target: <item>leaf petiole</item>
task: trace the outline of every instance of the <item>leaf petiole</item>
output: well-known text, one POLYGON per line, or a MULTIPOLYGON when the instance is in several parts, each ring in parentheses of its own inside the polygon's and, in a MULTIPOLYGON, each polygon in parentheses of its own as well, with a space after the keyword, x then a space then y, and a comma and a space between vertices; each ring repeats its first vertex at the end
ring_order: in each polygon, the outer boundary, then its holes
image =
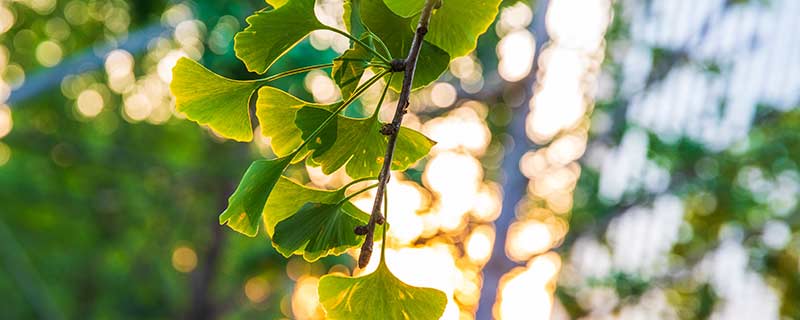
POLYGON ((374 48, 368 45, 356 37, 342 30, 337 29, 332 27, 326 26, 325 29, 339 34, 344 36, 352 40, 369 51, 374 55, 387 64, 391 63, 389 59, 385 57, 381 54, 374 48))
POLYGON ((256 81, 265 83, 269 82, 285 77, 314 70, 327 68, 333 66, 333 63, 329 63, 327 64, 321 64, 298 68, 286 71, 258 80, 256 81))
POLYGON ((330 116, 323 121, 324 122, 308 136, 301 145, 296 148, 290 155, 292 157, 296 156, 307 144, 315 140, 325 127, 338 116, 338 114, 359 97, 370 87, 389 72, 388 70, 385 70, 369 79, 361 86, 346 100, 339 106, 334 111, 330 116))
POLYGON ((388 89, 390 87, 394 73, 389 73, 389 78, 384 89, 378 102, 376 106, 376 108, 371 118, 375 118, 378 117, 381 108, 386 95, 387 95, 388 89))
POLYGON ((379 178, 375 177, 365 177, 363 178, 357 179, 352 181, 348 183, 342 187, 342 190, 345 190, 349 188, 358 183, 371 180, 376 180, 379 178))
POLYGON ((376 183, 359 190, 348 196, 339 201, 338 204, 342 204, 345 203, 355 197, 371 189, 375 188, 380 184, 376 183))

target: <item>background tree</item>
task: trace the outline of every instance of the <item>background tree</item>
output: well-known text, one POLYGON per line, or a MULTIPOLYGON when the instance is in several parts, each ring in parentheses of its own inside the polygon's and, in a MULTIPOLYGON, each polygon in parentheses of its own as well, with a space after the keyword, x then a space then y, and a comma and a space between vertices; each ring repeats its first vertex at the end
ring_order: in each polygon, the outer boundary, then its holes
MULTIPOLYGON (((399 278, 413 285, 436 287, 447 295, 446 319, 496 314, 504 319, 564 317, 731 318, 756 314, 758 318, 796 318, 798 254, 796 217, 795 108, 797 104, 796 5, 791 1, 599 1, 502 2, 498 17, 470 54, 452 61, 441 79, 414 94, 404 124, 437 141, 429 157, 389 181, 388 263, 399 278)), ((260 236, 257 241, 220 228, 217 217, 251 159, 274 156, 270 142, 259 138, 248 144, 228 142, 176 114, 168 90, 172 67, 182 55, 201 62, 204 66, 231 79, 257 79, 236 60, 232 38, 247 25, 245 18, 266 5, 262 2, 73 1, 0 1, 0 255, 1 313, 8 318, 322 318, 317 291, 321 275, 349 271, 357 258, 353 252, 308 263, 300 258, 285 259, 260 236)), ((325 31, 313 33, 270 68, 275 72, 329 62, 351 48, 346 38, 325 31)), ((328 105, 342 96, 331 74, 314 71, 277 80, 274 86, 305 101, 328 105)), ((336 189, 348 181, 343 172, 326 175, 317 169, 295 168, 286 174, 314 188, 336 189)), ((345 28, 339 1, 317 1, 315 12, 321 23, 345 28)), ((375 89, 345 115, 359 118, 373 111, 381 92, 375 89)), ((378 117, 389 122, 397 100, 390 93, 378 117)), ((372 193, 352 200, 362 211, 371 211, 372 193)), ((356 275, 374 271, 372 264, 356 275)))

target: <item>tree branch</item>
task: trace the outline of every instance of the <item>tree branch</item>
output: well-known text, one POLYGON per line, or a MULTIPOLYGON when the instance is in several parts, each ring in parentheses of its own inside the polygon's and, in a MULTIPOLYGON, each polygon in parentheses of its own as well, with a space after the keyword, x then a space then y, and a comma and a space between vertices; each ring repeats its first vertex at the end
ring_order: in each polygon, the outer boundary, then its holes
POLYGON ((383 224, 385 220, 381 212, 381 205, 386 186, 390 178, 391 166, 396 143, 401 126, 402 120, 407 108, 417 62, 424 37, 428 30, 429 21, 434 7, 439 0, 426 0, 425 4, 421 13, 418 25, 407 57, 402 62, 404 77, 395 113, 391 125, 394 130, 380 130, 389 134, 389 137, 381 171, 379 177, 378 185, 370 219, 367 226, 367 234, 359 255, 358 268, 364 268, 370 260, 373 249, 373 241, 375 226, 377 224, 383 224))

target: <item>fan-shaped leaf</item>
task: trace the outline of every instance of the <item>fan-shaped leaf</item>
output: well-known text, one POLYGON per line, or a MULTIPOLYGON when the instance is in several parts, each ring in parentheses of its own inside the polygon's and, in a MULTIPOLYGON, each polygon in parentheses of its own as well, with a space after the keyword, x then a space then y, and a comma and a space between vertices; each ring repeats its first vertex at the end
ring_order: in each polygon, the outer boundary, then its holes
MULTIPOLYGON (((336 203, 343 199, 344 195, 344 190, 328 190, 316 189, 304 186, 286 177, 281 177, 272 192, 264 208, 263 221, 268 234, 271 238, 274 233, 275 227, 278 223, 294 214, 305 204, 311 202, 315 202, 329 204, 336 203)), ((365 213, 361 212, 368 219, 365 213)))
MULTIPOLYGON (((321 166, 324 173, 329 174, 346 165, 346 173, 354 179, 377 176, 380 172, 389 138, 379 132, 382 125, 376 117, 357 119, 339 115, 337 119, 336 136, 320 136, 319 145, 313 153, 311 158, 313 163, 321 166)), ((392 170, 405 170, 427 154, 435 143, 424 135, 413 129, 402 127, 399 133, 392 164, 392 170)), ((299 129, 306 135, 313 131, 316 127, 307 125, 306 119, 324 118, 331 114, 323 109, 306 107, 299 110, 295 122, 299 129)))
POLYGON ((172 93, 175 97, 177 111, 185 114, 187 118, 200 124, 207 125, 219 135, 239 141, 250 141, 254 137, 249 112, 249 100, 253 92, 260 84, 254 81, 238 81, 225 78, 214 73, 193 60, 184 57, 179 59, 173 70, 173 77, 170 87, 172 93))
MULTIPOLYGON (((259 120, 263 135, 271 138, 271 147, 274 153, 279 156, 286 156, 295 150, 303 141, 301 130, 294 125, 298 109, 305 107, 311 107, 329 111, 327 115, 337 107, 339 103, 325 105, 312 103, 301 100, 286 92, 279 89, 265 86, 259 90, 256 111, 256 115, 259 120)), ((305 117, 303 121, 304 125, 316 129, 326 118, 305 117)), ((332 122, 321 132, 320 137, 336 137, 336 123, 332 122)), ((306 155, 307 151, 301 151, 295 160, 300 160, 306 155)), ((310 143, 308 149, 315 148, 316 143, 310 143)))
MULTIPOLYGON (((343 99, 349 98, 358 86, 359 82, 373 57, 372 53, 361 45, 354 44, 354 46, 346 51, 339 57, 333 60, 332 75, 333 79, 339 86, 343 99)), ((364 36, 360 39, 365 43, 370 44, 372 38, 368 36, 364 36)))
MULTIPOLYGON (((276 249, 287 257, 293 254, 303 255, 307 260, 314 260, 330 254, 339 254, 348 248, 359 245, 364 238, 355 235, 352 228, 345 230, 355 223, 359 225, 366 224, 369 219, 369 215, 348 202, 342 204, 333 215, 322 215, 310 217, 306 217, 307 212, 303 210, 304 205, 312 202, 321 205, 334 205, 342 201, 345 196, 345 189, 331 190, 323 190, 304 186, 286 177, 281 177, 271 194, 264 208, 263 219, 266 231, 273 241, 273 245, 276 249), (304 223, 316 219, 328 224, 329 228, 342 231, 343 237, 328 237, 323 233, 313 230, 320 225, 313 223, 304 223), (347 216, 335 216, 343 212, 347 216), (289 221, 281 226, 282 221, 289 221), (282 227, 276 230, 278 224, 282 227)), ((376 239, 382 235, 378 231, 376 239)), ((382 230, 381 226, 375 230, 382 230)))
POLYGON ((273 8, 277 8, 283 5, 289 1, 290 0, 265 0, 267 4, 271 5, 273 8))
POLYGON ((237 57, 244 62, 249 71, 261 74, 266 72, 276 61, 310 33, 315 30, 326 28, 316 17, 314 11, 315 0, 290 0, 281 5, 282 1, 268 2, 280 6, 276 9, 265 11, 261 11, 245 19, 250 25, 234 37, 234 48, 237 57))
POLYGON ((326 203, 308 202, 292 215, 281 221, 276 225, 272 239, 275 249, 286 257, 302 252, 303 258, 308 261, 315 261, 322 257, 330 255, 337 255, 343 253, 348 249, 359 245, 363 242, 364 236, 357 235, 353 232, 357 226, 367 224, 369 217, 348 202, 339 204, 335 203, 330 204, 326 203), (357 212, 355 217, 353 211, 357 212))
MULTIPOLYGON (((365 26, 385 43, 390 52, 392 57, 407 57, 414 35, 414 29, 411 25, 413 19, 400 17, 387 8, 383 1, 360 1, 360 12, 362 21, 365 26)), ((412 88, 417 89, 425 86, 438 79, 447 68, 450 60, 449 54, 426 40, 422 45, 418 60, 412 88)), ((394 77, 391 86, 393 90, 399 91, 404 77, 394 77)))
POLYGON ((270 193, 278 182, 282 173, 291 162, 291 157, 278 158, 278 159, 254 161, 245 173, 237 188, 228 201, 228 207, 222 213, 219 218, 221 224, 226 224, 231 228, 246 235, 253 237, 257 234, 262 212, 270 193))
POLYGON ((324 275, 320 280, 318 289, 320 301, 327 313, 326 319, 351 319, 370 320, 374 319, 389 320, 405 320, 409 319, 420 320, 435 320, 440 318, 444 311, 447 302, 446 295, 441 291, 431 288, 424 288, 411 286, 401 281, 393 275, 382 260, 376 271, 366 276, 354 278, 336 275, 324 275))
MULTIPOLYGON (((452 57, 464 56, 476 48, 478 37, 486 31, 496 17, 501 0, 442 0, 442 6, 434 12, 431 18, 425 40, 437 46, 447 52, 452 57)), ((417 26, 418 16, 411 23, 412 28, 417 26)), ((407 0, 383 0, 387 2, 403 2, 407 0)))
POLYGON ((408 18, 420 13, 424 5, 425 0, 384 0, 386 6, 392 10, 396 14, 402 17, 408 18))

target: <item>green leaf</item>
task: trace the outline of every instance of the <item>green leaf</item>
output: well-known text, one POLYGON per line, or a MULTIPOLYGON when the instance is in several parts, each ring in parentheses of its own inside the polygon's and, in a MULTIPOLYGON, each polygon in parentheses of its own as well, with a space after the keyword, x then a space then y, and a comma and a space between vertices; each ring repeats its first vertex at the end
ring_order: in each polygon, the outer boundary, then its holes
POLYGON ((340 204, 332 203, 307 202, 295 213, 277 224, 272 238, 273 244, 277 251, 286 257, 302 252, 303 257, 306 261, 313 262, 324 256, 341 254, 349 249, 359 245, 363 242, 364 236, 355 235, 354 230, 357 226, 366 224, 369 218, 367 214, 360 211, 348 202, 340 204), (354 210, 363 214, 358 215, 360 219, 349 213, 354 210))
POLYGON ((343 12, 342 16, 346 31, 352 34, 360 34, 364 32, 363 26, 358 18, 360 14, 358 9, 358 5, 353 5, 354 0, 344 0, 343 7, 343 12))
POLYGON ((277 8, 282 6, 288 2, 290 0, 265 0, 267 4, 268 4, 274 8, 277 8))
MULTIPOLYGON (((437 9, 432 15, 425 40, 437 46, 447 52, 452 57, 464 56, 474 50, 479 36, 487 31, 497 15, 501 0, 443 0, 441 8, 437 9)), ((417 16, 411 23, 412 28, 416 27, 419 18, 417 16)), ((409 0, 383 0, 388 2, 407 1, 409 0)))
MULTIPOLYGON (((413 19, 400 17, 387 8, 383 1, 360 1, 360 11, 363 24, 373 33, 387 45, 392 57, 404 58, 408 55, 414 35, 414 30, 411 26, 413 19)), ((438 79, 447 68, 450 60, 448 53, 425 40, 422 46, 418 60, 412 88, 417 89, 424 87, 438 79)), ((395 77, 390 85, 393 90, 399 91, 404 77, 395 77)))
MULTIPOLYGON (((302 108, 297 111, 297 116, 294 122, 302 132, 302 138, 304 141, 309 138, 311 134, 321 126, 325 120, 329 118, 334 111, 334 108, 323 108, 310 106, 302 108)), ((308 145, 308 149, 313 150, 314 154, 321 154, 329 150, 338 136, 338 122, 336 118, 334 121, 329 122, 319 135, 318 134, 314 141, 310 141, 308 145)))
POLYGON ((214 73, 193 60, 184 57, 178 60, 173 70, 173 77, 170 87, 172 93, 175 97, 177 111, 185 114, 187 118, 202 125, 207 125, 221 136, 239 141, 249 141, 253 139, 253 132, 250 119, 249 102, 252 93, 260 84, 254 81, 238 81, 225 78, 214 73))
POLYGON ((314 11, 315 0, 290 0, 275 10, 261 11, 245 19, 250 25, 234 37, 234 48, 237 57, 244 62, 249 71, 264 74, 274 63, 278 59, 314 30, 326 28, 316 17, 314 11))
POLYGON ((253 237, 257 234, 260 221, 264 206, 271 192, 279 180, 282 173, 291 162, 292 157, 285 157, 269 160, 262 160, 254 161, 247 170, 237 188, 228 201, 228 207, 222 213, 219 218, 221 224, 226 224, 231 228, 246 235, 253 237))
MULTIPOLYGON (((311 158, 313 163, 320 166, 325 174, 330 174, 346 164, 346 173, 354 179, 377 176, 380 172, 389 138, 379 132, 382 124, 375 116, 363 119, 357 119, 339 115, 337 119, 336 137, 320 135, 320 146, 316 148, 311 158)), ((435 143, 424 135, 413 129, 402 127, 399 133, 392 164, 392 170, 405 170, 427 154, 435 143)), ((296 124, 305 135, 312 131, 315 127, 303 125, 306 118, 322 118, 325 114, 330 115, 328 111, 316 108, 303 108, 297 112, 296 124)))
POLYGON ((402 17, 411 17, 419 13, 422 9, 425 3, 425 0, 384 0, 386 6, 392 10, 396 14, 402 17))
MULTIPOLYGON (((287 257, 293 254, 304 255, 307 260, 315 260, 324 255, 341 253, 346 249, 360 244, 364 237, 359 237, 356 242, 348 236, 344 237, 345 241, 330 239, 321 239, 317 237, 320 233, 302 231, 310 225, 303 225, 296 229, 289 229, 288 233, 300 232, 306 235, 301 239, 288 239, 290 235, 281 235, 285 230, 276 230, 276 226, 283 221, 287 220, 301 211, 304 205, 313 202, 321 204, 337 204, 345 198, 345 189, 331 190, 323 190, 304 186, 286 177, 281 177, 271 194, 264 208, 263 219, 266 231, 273 241, 273 246, 287 257), (314 252, 304 245, 311 242, 318 244, 325 244, 324 248, 314 252)), ((340 226, 332 223, 331 228, 341 228, 346 229, 347 225, 353 219, 357 220, 359 225, 367 224, 369 215, 348 202, 341 205, 341 209, 348 217, 339 217, 346 225, 340 226)), ((382 234, 376 231, 376 239, 381 238, 382 234)), ((324 216, 311 218, 329 218, 324 216)), ((354 235, 352 227, 349 232, 354 235)), ((380 226, 375 230, 383 230, 380 226)), ((304 219, 300 217, 294 219, 304 219)))
POLYGON ((368 275, 355 278, 337 275, 325 275, 320 280, 318 290, 320 301, 327 314, 326 319, 353 319, 370 320, 374 319, 397 320, 413 319, 418 320, 435 320, 441 317, 448 302, 445 293, 435 289, 410 286, 394 276, 382 260, 376 271, 368 275))
MULTIPOLYGON (((340 103, 326 105, 307 102, 299 99, 288 93, 279 89, 265 86, 258 91, 258 99, 256 103, 256 115, 260 123, 263 136, 271 137, 271 147, 274 153, 281 157, 292 153, 303 141, 301 130, 295 124, 297 111, 304 107, 317 108, 327 111, 328 116, 340 103)), ((326 119, 308 117, 303 120, 304 124, 315 129, 326 119)), ((336 131, 335 122, 324 129, 320 136, 325 137, 336 137, 336 131)), ((295 161, 300 160, 306 155, 308 151, 301 151, 295 161)), ((313 149, 317 145, 310 142, 308 149, 313 149)))
MULTIPOLYGON (((340 88, 343 100, 349 98, 358 86, 359 82, 373 57, 372 53, 361 45, 354 43, 353 47, 347 50, 339 57, 333 60, 332 75, 333 79, 340 88)), ((371 42, 369 36, 363 36, 361 40, 368 44, 371 42)))
MULTIPOLYGON (((267 232, 270 237, 274 235, 275 226, 280 222, 291 216, 301 208, 305 204, 309 202, 314 202, 330 204, 339 202, 344 196, 343 190, 326 190, 316 189, 304 186, 286 177, 281 177, 272 192, 264 207, 263 221, 267 232)), ((363 213, 366 217, 363 219, 368 219, 367 213, 363 213)))

